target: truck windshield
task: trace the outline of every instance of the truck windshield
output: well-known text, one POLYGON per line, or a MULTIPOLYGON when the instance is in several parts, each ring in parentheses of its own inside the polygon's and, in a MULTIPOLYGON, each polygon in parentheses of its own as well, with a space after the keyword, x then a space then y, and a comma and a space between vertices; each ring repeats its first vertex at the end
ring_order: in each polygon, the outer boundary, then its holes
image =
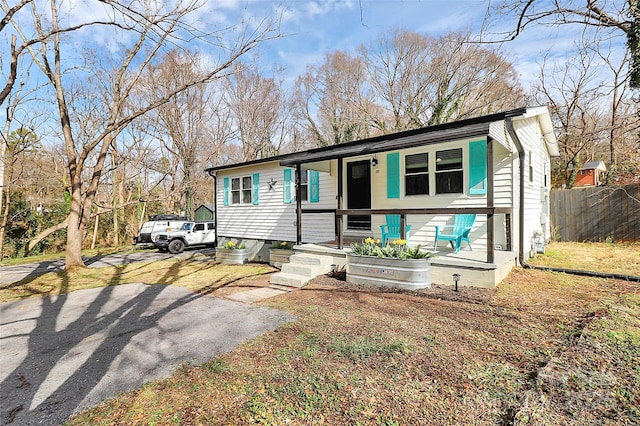
POLYGON ((191 223, 185 223, 183 224, 181 229, 185 231, 187 231, 191 230, 193 224, 191 223))

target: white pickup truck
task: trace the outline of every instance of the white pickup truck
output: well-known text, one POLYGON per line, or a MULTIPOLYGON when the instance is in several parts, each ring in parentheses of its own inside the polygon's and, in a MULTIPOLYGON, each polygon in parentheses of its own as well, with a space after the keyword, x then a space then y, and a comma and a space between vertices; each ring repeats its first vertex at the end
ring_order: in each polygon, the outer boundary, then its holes
POLYGON ((216 245, 215 234, 215 223, 211 221, 196 222, 190 221, 184 223, 180 228, 174 231, 161 233, 156 237, 153 243, 156 248, 162 252, 169 252, 173 254, 181 253, 186 247, 201 246, 208 246, 213 247, 216 245))

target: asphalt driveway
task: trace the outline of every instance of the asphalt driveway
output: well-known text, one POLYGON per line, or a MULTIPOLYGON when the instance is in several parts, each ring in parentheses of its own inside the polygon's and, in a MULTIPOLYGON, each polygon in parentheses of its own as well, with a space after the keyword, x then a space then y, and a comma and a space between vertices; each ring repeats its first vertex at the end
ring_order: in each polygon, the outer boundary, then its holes
POLYGON ((66 295, 29 299, 0 305, 0 423, 15 425, 57 425, 72 415, 126 390, 136 389, 148 381, 169 376, 182 363, 199 364, 231 350, 239 344, 295 319, 288 313, 193 293, 185 288, 163 285, 128 284, 118 286, 76 291, 66 295))

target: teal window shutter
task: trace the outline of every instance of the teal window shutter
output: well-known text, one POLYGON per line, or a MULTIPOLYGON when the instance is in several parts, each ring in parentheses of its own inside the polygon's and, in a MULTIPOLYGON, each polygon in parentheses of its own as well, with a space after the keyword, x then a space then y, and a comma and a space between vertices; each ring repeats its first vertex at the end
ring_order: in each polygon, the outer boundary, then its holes
POLYGON ((387 198, 392 199, 396 198, 400 198, 400 153, 396 152, 387 154, 387 198))
POLYGON ((223 202, 224 206, 228 206, 229 204, 230 184, 230 179, 226 176, 223 180, 223 188, 224 186, 223 193, 223 202))
POLYGON ((254 173, 252 177, 252 204, 254 205, 258 205, 259 203, 260 177, 259 173, 254 173))
POLYGON ((308 173, 309 197, 309 201, 313 203, 319 202, 319 171, 309 171, 308 173))
POLYGON ((487 193, 487 143, 484 139, 479 141, 474 141, 469 143, 469 195, 483 195, 487 193))
POLYGON ((293 199, 293 190, 292 173, 292 169, 284 169, 284 178, 283 191, 284 203, 288 204, 292 203, 293 199))

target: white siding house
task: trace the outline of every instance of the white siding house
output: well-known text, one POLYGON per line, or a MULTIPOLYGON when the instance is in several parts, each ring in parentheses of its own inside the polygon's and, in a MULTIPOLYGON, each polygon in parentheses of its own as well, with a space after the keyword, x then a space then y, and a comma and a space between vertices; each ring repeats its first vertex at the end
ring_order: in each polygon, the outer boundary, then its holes
MULTIPOLYGON (((296 211, 294 173, 293 169, 280 166, 277 159, 254 164, 221 170, 216 174, 217 188, 216 195, 218 236, 244 240, 287 241, 296 242, 296 211), (248 189, 241 188, 243 180, 247 183, 248 189), (234 188, 234 184, 239 184, 240 188, 234 188)), ((308 206, 319 209, 336 209, 335 191, 336 183, 330 172, 320 171, 308 171, 303 179, 306 195, 302 202, 303 208, 308 206), (314 174, 318 177, 318 181, 309 182, 308 176, 314 174)), ((308 223, 303 223, 303 242, 322 242, 335 237, 334 214, 325 214, 308 223)))
MULTIPOLYGON (((532 255, 536 234, 549 238, 548 204, 550 183, 550 157, 559 155, 548 110, 544 107, 520 109, 446 124, 239 164, 214 167, 206 170, 214 177, 218 240, 233 238, 252 245, 254 256, 267 256, 263 248, 275 241, 288 241, 300 243, 342 242, 343 238, 354 240, 371 236, 379 238, 386 214, 399 213, 411 225, 410 244, 434 248, 435 226, 451 223, 456 213, 478 213, 470 237, 474 251, 487 252, 487 263, 493 263, 494 251, 513 253, 523 261, 532 255), (300 180, 300 200, 296 199, 296 178, 300 180)), ((446 249, 441 241, 438 251, 446 249)))

